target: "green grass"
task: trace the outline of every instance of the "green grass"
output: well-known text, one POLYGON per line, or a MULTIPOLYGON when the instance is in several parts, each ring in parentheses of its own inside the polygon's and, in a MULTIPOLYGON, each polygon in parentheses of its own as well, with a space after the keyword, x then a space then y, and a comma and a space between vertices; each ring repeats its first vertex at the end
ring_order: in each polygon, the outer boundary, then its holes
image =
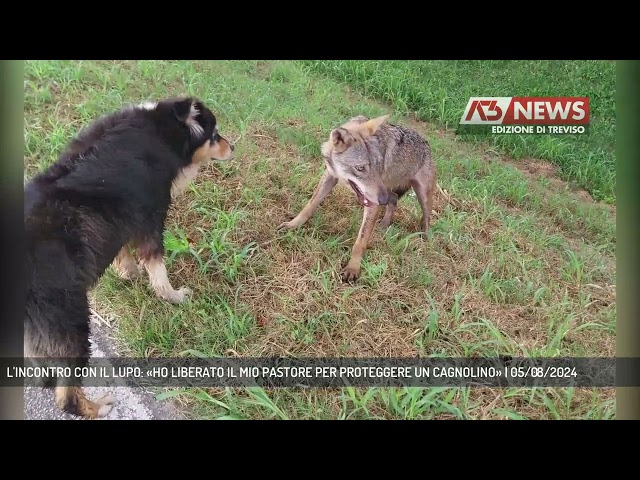
POLYGON ((558 166, 563 179, 570 180, 599 200, 615 203, 616 194, 615 145, 615 61, 452 61, 305 61, 312 72, 318 72, 347 83, 362 93, 392 103, 396 115, 413 113, 421 120, 436 121, 447 128, 456 128, 470 97, 485 96, 589 96, 591 101, 591 129, 589 135, 563 136, 497 135, 490 138, 491 142, 513 158, 531 157, 549 161, 558 166))
MULTIPOLYGON (((377 231, 363 262, 363 276, 355 286, 342 285, 337 274, 348 258, 362 215, 350 191, 336 188, 304 229, 276 233, 275 226, 304 207, 323 169, 318 147, 332 128, 355 114, 374 115, 397 109, 352 90, 333 79, 314 74, 297 62, 127 61, 29 61, 26 66, 25 107, 25 176, 29 176, 52 163, 63 146, 86 122, 125 103, 186 94, 198 95, 214 109, 225 136, 238 140, 233 163, 209 165, 170 211, 165 239, 169 278, 176 288, 186 284, 195 292, 184 305, 174 306, 155 298, 145 277, 132 283, 120 280, 110 268, 92 293, 95 310, 118 320, 112 326, 124 354, 172 357, 189 350, 203 355, 392 356, 436 355, 455 356, 533 355, 613 356, 615 348, 616 223, 613 208, 585 198, 552 175, 533 175, 538 164, 504 161, 489 144, 462 142, 438 126, 395 114, 391 120, 415 127, 430 140, 439 171, 438 182, 443 191, 437 198, 429 241, 414 235, 419 227, 420 211, 414 195, 403 198, 388 232, 377 231)), ((614 418, 615 402, 613 389, 363 389, 215 389, 178 391, 162 395, 185 402, 197 418, 361 419, 614 418)))

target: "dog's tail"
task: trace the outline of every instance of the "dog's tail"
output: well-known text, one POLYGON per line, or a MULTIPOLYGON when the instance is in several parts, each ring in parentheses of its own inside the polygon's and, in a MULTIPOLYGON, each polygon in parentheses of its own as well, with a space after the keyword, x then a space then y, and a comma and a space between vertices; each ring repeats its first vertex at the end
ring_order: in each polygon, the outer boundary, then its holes
POLYGON ((90 356, 89 327, 89 310, 85 296, 68 294, 63 301, 48 301, 45 307, 32 297, 28 295, 25 318, 24 355, 31 358, 32 362, 36 364, 49 363, 54 366, 70 368, 71 377, 52 376, 43 381, 44 385, 49 388, 55 388, 55 404, 62 411, 77 416, 89 419, 107 416, 116 400, 112 395, 106 395, 95 402, 88 399, 84 392, 79 379, 76 375, 78 371, 77 367, 84 367, 88 364, 90 356))

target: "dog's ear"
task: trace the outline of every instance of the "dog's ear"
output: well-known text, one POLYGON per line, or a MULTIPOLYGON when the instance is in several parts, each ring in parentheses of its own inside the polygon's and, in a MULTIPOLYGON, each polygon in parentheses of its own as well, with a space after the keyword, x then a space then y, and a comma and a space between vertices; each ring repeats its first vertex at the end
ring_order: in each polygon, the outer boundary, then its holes
POLYGON ((388 119, 392 115, 388 114, 386 115, 380 116, 367 121, 361 125, 369 135, 374 135, 377 131, 388 119))
POLYGON ((354 140, 351 134, 344 128, 335 128, 331 133, 330 137, 336 151, 341 152, 349 148, 354 140))
POLYGON ((197 102, 192 98, 186 98, 175 102, 173 106, 173 112, 178 120, 188 126, 193 136, 196 137, 203 134, 204 130, 197 120, 200 113, 197 102))
POLYGON ((172 107, 172 111, 176 118, 181 122, 186 123, 191 115, 191 110, 194 103, 191 98, 186 98, 175 101, 172 107))

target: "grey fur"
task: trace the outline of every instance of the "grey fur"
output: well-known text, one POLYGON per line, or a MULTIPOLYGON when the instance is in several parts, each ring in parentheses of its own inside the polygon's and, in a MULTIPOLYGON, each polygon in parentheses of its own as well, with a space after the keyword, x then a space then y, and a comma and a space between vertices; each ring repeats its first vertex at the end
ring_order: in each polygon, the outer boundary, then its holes
POLYGON ((368 243, 381 206, 386 205, 386 211, 382 223, 383 229, 390 225, 398 200, 409 189, 413 187, 422 209, 421 229, 426 236, 428 232, 436 182, 436 168, 429 143, 415 131, 409 128, 388 123, 388 115, 371 119, 359 114, 339 127, 332 130, 327 141, 322 144, 321 149, 326 169, 312 197, 304 208, 293 220, 280 224, 278 228, 295 229, 306 223, 336 184, 341 183, 353 189, 360 204, 365 207, 365 213, 358 237, 353 247, 350 261, 343 271, 343 280, 350 281, 358 278, 361 260, 368 243))

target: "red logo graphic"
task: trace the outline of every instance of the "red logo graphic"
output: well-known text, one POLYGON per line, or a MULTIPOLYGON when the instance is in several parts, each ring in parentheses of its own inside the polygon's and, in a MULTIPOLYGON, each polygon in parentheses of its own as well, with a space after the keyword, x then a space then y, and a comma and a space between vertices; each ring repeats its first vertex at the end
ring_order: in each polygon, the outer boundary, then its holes
POLYGON ((471 97, 460 121, 461 124, 492 125, 588 125, 590 121, 590 101, 588 97, 471 97))
POLYGON ((466 116, 466 121, 471 121, 474 114, 476 113, 482 121, 492 121, 501 119, 503 115, 502 109, 497 105, 498 101, 496 100, 473 100, 466 116), (490 113, 496 113, 493 115, 490 113))

